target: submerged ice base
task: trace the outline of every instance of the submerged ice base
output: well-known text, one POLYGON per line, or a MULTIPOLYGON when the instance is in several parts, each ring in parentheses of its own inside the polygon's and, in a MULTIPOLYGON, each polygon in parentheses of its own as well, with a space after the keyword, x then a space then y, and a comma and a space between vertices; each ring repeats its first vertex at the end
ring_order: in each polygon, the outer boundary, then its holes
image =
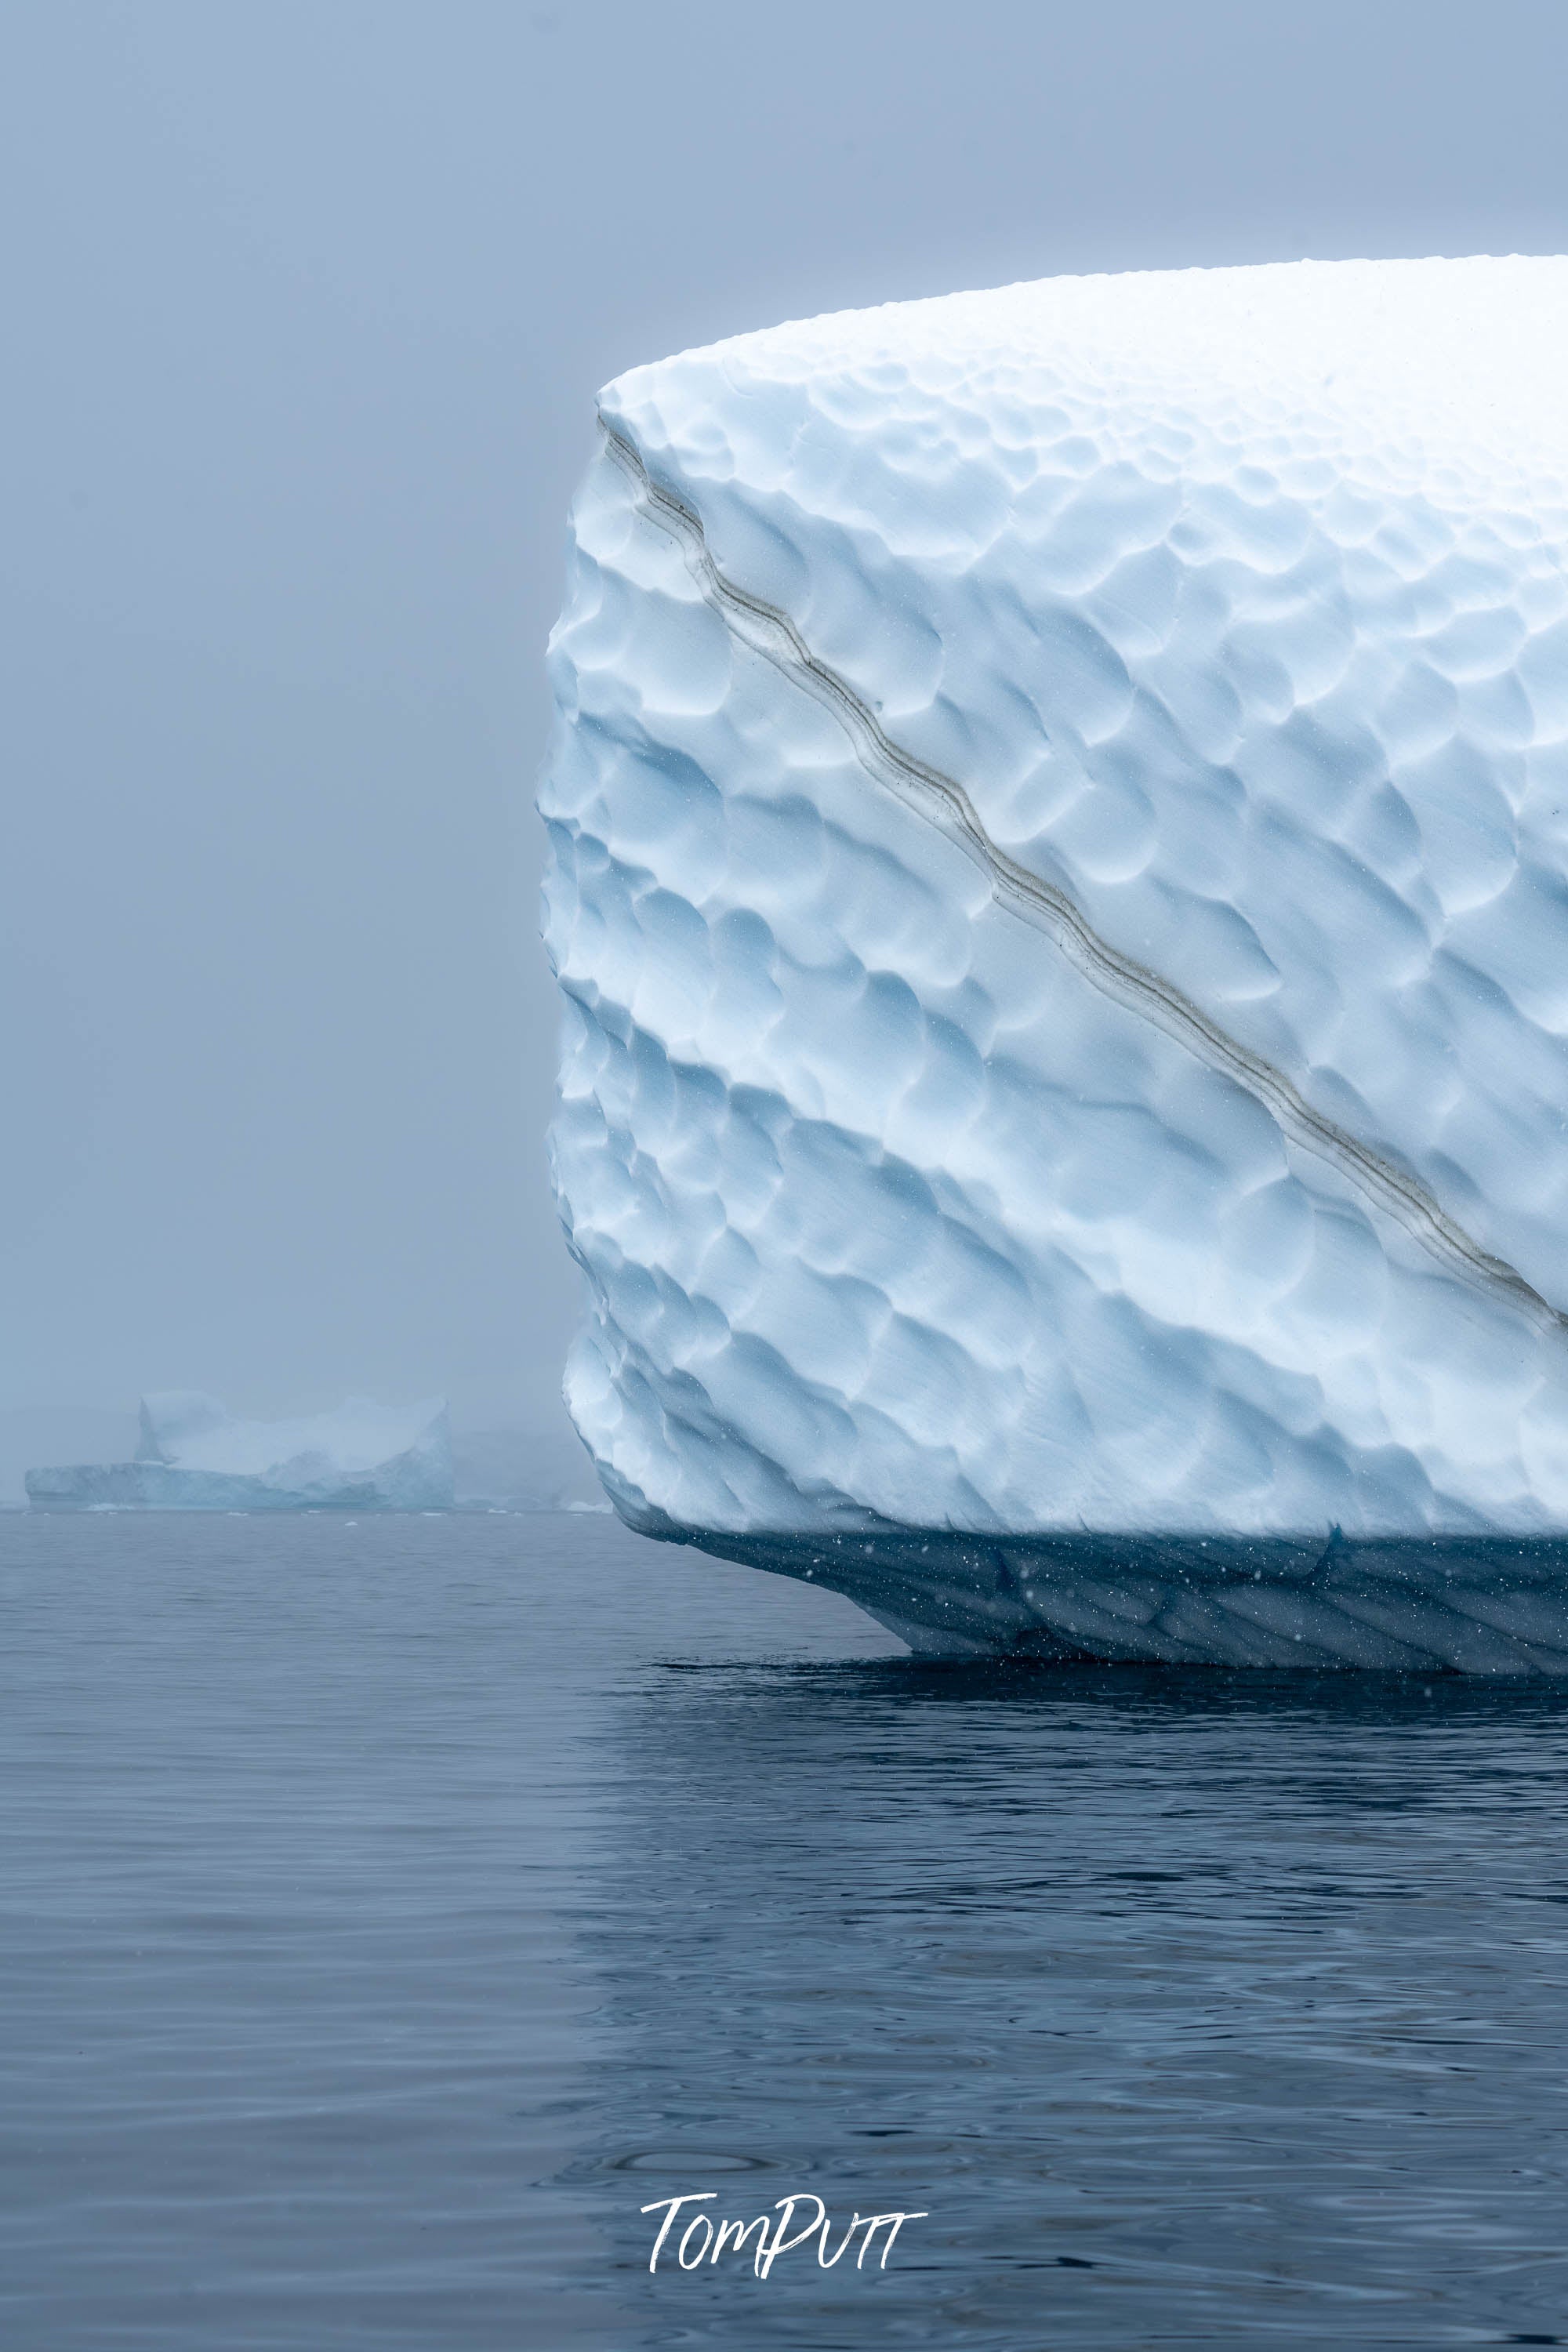
POLYGON ((1039 1661, 1151 1662, 1260 1669, 1300 1667, 1568 1678, 1568 1538, 1407 1538, 1352 1543, 1335 1529, 1325 1543, 1274 1538, 1107 1537, 1080 1533, 996 1542, 944 1530, 910 1528, 829 1540, 688 1532, 669 1538, 753 1567, 819 1584, 854 1601, 924 1657, 957 1660, 998 1654, 1039 1661))
POLYGON ((1257 1663, 1430 1664, 1515 1642, 1554 1659, 1556 1546, 1568 1530, 1568 262, 1521 260, 1321 265, 1059 281, 802 322, 633 371, 602 394, 603 445, 574 508, 571 589, 551 656, 560 723, 540 799, 551 833, 546 935, 567 1008, 553 1157, 563 1220, 591 1298, 567 1395, 608 1493, 630 1525, 772 1564, 878 1562, 876 1615, 965 1644, 1257 1663), (1470 1608, 1490 1583, 1537 1631, 1470 1608), (1205 1580, 1210 1546, 1256 1564, 1205 1580))

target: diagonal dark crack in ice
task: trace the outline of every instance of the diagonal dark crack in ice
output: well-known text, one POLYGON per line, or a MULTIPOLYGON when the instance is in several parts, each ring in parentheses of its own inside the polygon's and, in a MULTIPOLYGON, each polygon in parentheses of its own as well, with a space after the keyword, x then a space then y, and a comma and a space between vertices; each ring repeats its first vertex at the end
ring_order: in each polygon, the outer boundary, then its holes
POLYGON ((733 635, 838 719, 866 772, 963 848, 986 877, 997 902, 1050 937, 1072 965, 1104 995, 1146 1019, 1209 1067, 1226 1076, 1266 1108, 1287 1138, 1337 1169, 1449 1270, 1508 1303, 1543 1331, 1568 1332, 1568 1317, 1543 1299, 1513 1266, 1487 1251, 1449 1215, 1417 1175, 1393 1162, 1310 1105, 1287 1074, 1230 1035, 1177 987, 1100 937, 1068 894, 1016 860, 991 840, 963 784, 892 741, 871 709, 848 683, 813 653, 787 614, 726 578, 712 559, 700 517, 689 502, 655 478, 631 439, 601 415, 607 452, 629 477, 647 516, 676 541, 702 595, 733 635))

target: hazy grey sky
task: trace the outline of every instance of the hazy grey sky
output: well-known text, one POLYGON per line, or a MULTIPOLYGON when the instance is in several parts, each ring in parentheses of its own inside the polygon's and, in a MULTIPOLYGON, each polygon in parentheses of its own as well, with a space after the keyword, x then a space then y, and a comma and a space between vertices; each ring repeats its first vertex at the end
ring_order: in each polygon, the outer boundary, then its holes
POLYGON ((1561 249, 1568 243, 1568 5, 1371 0, 1162 5, 792 0, 789 6, 442 0, 199 0, 196 5, 11 4, 0 26, 0 215, 9 359, 2 400, 5 934, 0 958, 8 1147, 0 1160, 0 1406, 129 1404, 143 1386, 203 1385, 253 1411, 445 1390, 466 1420, 507 1419, 552 1390, 574 1297, 542 1171, 555 1014, 534 929, 539 845, 530 799, 547 721, 540 657, 559 593, 565 505, 590 448, 593 391, 626 364, 790 316, 1054 272, 1320 257, 1561 249))

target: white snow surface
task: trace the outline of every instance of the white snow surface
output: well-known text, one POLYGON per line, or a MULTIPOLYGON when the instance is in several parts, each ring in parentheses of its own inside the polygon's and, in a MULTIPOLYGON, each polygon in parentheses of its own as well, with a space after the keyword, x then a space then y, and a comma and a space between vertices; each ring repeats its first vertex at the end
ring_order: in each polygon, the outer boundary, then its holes
POLYGON ((559 722, 540 798, 552 838, 545 930, 566 1006, 554 1156, 560 1205, 591 1303, 568 1372, 569 1405, 621 1515, 652 1532, 832 1544, 859 1531, 1307 1539, 1552 1535, 1568 1520, 1568 259, 1317 264, 1051 281, 795 323, 631 371, 600 395, 605 438, 574 506, 569 595, 551 651, 559 722))

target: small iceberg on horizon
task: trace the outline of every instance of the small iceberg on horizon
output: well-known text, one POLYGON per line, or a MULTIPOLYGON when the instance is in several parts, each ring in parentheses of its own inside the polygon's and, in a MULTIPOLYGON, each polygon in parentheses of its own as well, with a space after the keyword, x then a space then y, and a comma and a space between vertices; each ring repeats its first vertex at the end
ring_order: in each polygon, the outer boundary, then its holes
POLYGON ((455 1495, 450 1431, 446 1400, 434 1398, 405 1407, 388 1407, 353 1398, 331 1412, 273 1422, 236 1418, 217 1400, 198 1391, 166 1391, 142 1399, 137 1452, 132 1461, 29 1469, 24 1483, 33 1510, 142 1509, 429 1511, 453 1508, 455 1495))

